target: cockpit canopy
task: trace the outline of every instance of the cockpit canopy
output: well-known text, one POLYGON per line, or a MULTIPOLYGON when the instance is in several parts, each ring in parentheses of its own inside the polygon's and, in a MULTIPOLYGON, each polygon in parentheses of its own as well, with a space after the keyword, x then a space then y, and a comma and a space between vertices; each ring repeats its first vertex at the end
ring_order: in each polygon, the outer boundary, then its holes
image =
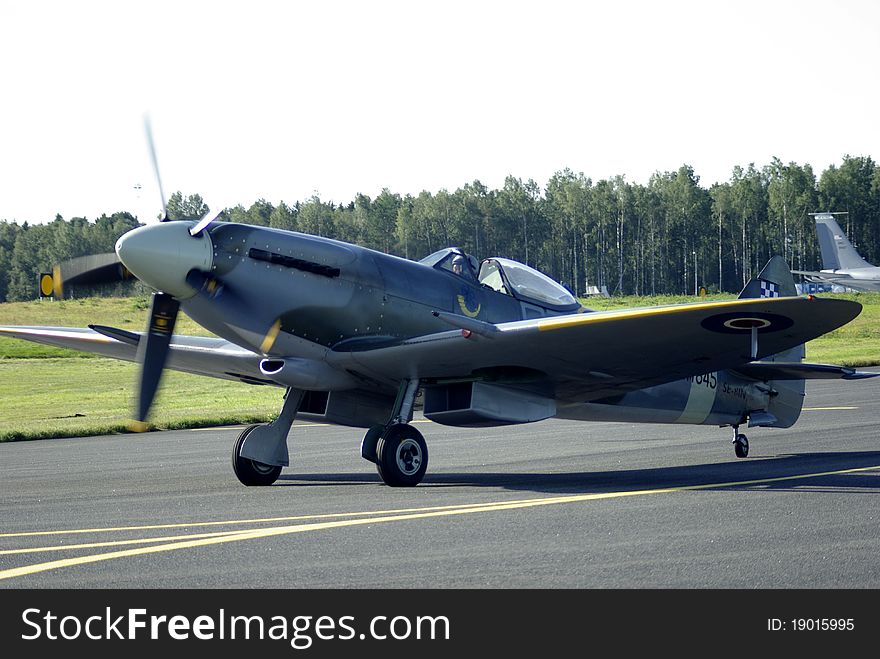
POLYGON ((484 286, 522 301, 555 311, 575 311, 581 306, 574 296, 563 286, 544 274, 526 265, 506 258, 494 257, 484 259, 479 265, 474 257, 466 254, 458 248, 453 247, 437 251, 419 261, 433 268, 442 269, 484 286))
POLYGON ((434 268, 448 271, 461 276, 474 282, 477 282, 477 274, 479 271, 479 265, 474 257, 466 254, 458 248, 454 247, 450 247, 435 252, 423 258, 418 262, 434 268))

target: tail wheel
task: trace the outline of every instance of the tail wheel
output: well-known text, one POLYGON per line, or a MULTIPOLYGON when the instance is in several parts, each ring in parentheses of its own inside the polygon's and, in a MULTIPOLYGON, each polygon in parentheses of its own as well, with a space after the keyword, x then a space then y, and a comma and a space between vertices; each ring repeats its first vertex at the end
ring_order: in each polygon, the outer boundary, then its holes
POLYGON ((237 439, 233 447, 232 460, 233 471, 241 483, 247 486, 267 486, 273 484, 278 478, 282 470, 281 466, 265 464, 240 455, 241 448, 247 436, 261 424, 255 424, 244 429, 237 439))
POLYGON ((427 469, 428 459, 428 452, 426 443, 420 432, 408 424, 396 424, 387 429, 379 441, 377 447, 377 469, 380 476, 387 485, 398 487, 412 487, 421 482, 427 469))

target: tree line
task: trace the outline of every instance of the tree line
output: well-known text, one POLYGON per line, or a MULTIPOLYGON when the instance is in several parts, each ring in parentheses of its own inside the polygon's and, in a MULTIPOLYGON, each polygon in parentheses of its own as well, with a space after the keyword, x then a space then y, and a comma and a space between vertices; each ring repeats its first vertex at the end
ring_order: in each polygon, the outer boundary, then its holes
MULTIPOLYGON (((567 169, 555 173, 542 191, 536 182, 508 176, 501 189, 491 190, 477 180, 455 190, 402 196, 386 188, 374 198, 359 193, 348 205, 323 201, 317 194, 302 202, 273 204, 265 200, 224 209, 218 219, 297 231, 346 241, 416 260, 446 246, 457 246, 479 258, 504 255, 536 267, 581 295, 590 286, 606 287, 611 294, 693 294, 698 286, 711 291, 737 291, 775 254, 783 256, 793 269, 818 269, 822 266, 811 212, 845 212, 839 222, 860 254, 871 263, 880 264, 880 167, 869 157, 846 156, 817 176, 809 164, 785 163, 776 158, 765 167, 735 167, 729 180, 704 189, 692 167, 684 164, 676 171, 655 173, 646 184, 631 183, 622 176, 596 181, 567 169)), ((140 223, 130 212, 118 212, 95 220, 57 218, 48 224, 18 224, 0 220, 0 302, 35 299, 39 273, 51 271, 53 264, 76 256, 111 251, 118 237, 140 223)), ((170 219, 201 217, 210 209, 200 195, 175 192, 167 203, 170 219)))

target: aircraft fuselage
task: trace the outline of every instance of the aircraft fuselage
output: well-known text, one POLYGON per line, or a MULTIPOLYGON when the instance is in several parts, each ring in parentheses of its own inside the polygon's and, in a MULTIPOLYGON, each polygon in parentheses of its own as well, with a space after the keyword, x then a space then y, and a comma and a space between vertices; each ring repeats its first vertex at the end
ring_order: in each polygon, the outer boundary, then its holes
POLYGON ((830 283, 861 291, 874 292, 880 291, 880 267, 870 267, 866 268, 854 268, 831 270, 822 270, 815 276, 811 278, 821 282, 830 283))
POLYGON ((772 387, 768 384, 739 376, 729 371, 718 371, 630 392, 617 397, 558 408, 557 417, 589 421, 687 424, 724 426, 743 424, 752 411, 766 411, 771 415, 755 421, 752 425, 771 425, 775 427, 791 427, 800 414, 804 391, 803 381, 774 382, 772 387))
MULTIPOLYGON (((264 356, 280 371, 288 359, 291 373, 302 369, 303 378, 275 382, 303 382, 310 390, 340 390, 370 387, 381 397, 392 397, 400 382, 394 375, 350 372, 326 379, 328 355, 394 346, 410 338, 448 332, 451 325, 431 313, 438 311, 492 324, 567 313, 531 304, 453 272, 334 240, 282 230, 221 222, 195 237, 185 235, 190 223, 173 222, 140 229, 166 261, 156 264, 151 251, 124 262, 140 279, 156 287, 171 286, 185 313, 212 333, 264 356), (180 253, 168 258, 168 243, 181 242, 180 253)), ((555 415, 571 419, 719 425, 739 425, 754 411, 777 408, 768 425, 791 426, 800 411, 803 387, 781 396, 767 385, 729 372, 713 372, 588 402, 544 389, 539 372, 534 372, 534 381, 496 382, 556 401, 555 415)), ((517 356, 510 356, 510 364, 500 364, 498 368, 517 367, 517 356)))

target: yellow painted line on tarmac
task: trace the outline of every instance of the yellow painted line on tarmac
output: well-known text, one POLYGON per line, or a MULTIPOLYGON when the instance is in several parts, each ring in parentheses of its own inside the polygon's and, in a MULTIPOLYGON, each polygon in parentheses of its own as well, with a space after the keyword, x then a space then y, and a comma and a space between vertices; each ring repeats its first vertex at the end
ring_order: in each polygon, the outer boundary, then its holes
MULTIPOLYGON (((484 504, 461 504, 431 507, 337 513, 330 513, 306 515, 248 519, 172 523, 134 526, 100 527, 43 531, 28 531, 22 532, 0 533, 0 538, 51 536, 70 534, 105 533, 187 528, 194 527, 226 526, 248 524, 258 524, 340 518, 373 515, 382 515, 403 514, 417 512, 452 510, 460 508, 471 508, 483 505, 493 505, 494 501, 484 504)), ((230 533, 234 531, 227 531, 221 533, 230 533)))
POLYGON ((860 408, 856 406, 832 406, 830 407, 806 407, 802 408, 802 411, 822 411, 845 410, 855 410, 860 408))
POLYGON ((159 536, 122 540, 99 542, 24 548, 5 550, 0 550, 0 555, 10 555, 45 552, 113 547, 137 544, 144 544, 223 536, 244 532, 250 529, 243 530, 223 531, 219 532, 195 534, 176 536, 159 536))
POLYGON ((213 537, 174 541, 148 547, 136 548, 57 560, 12 568, 0 571, 0 580, 24 576, 63 568, 124 558, 270 537, 347 527, 491 512, 628 497, 772 483, 876 470, 880 469, 880 465, 867 467, 758 479, 646 490, 626 491, 562 496, 479 504, 451 509, 390 515, 377 513, 364 518, 297 524, 245 531, 213 537))

